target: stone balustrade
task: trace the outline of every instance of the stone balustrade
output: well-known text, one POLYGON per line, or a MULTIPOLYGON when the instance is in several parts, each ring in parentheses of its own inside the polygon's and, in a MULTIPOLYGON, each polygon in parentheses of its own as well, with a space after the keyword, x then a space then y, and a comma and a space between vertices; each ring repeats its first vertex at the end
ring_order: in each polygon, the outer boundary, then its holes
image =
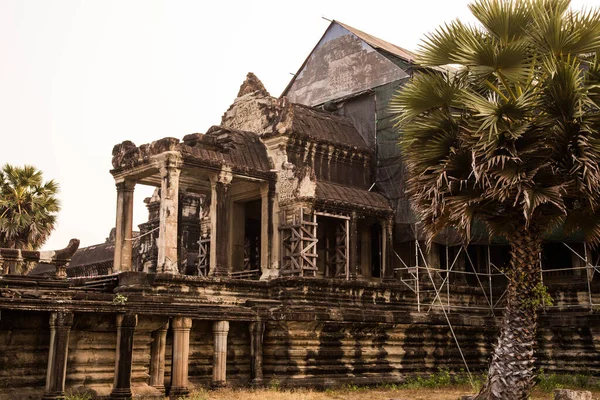
POLYGON ((66 266, 78 248, 80 241, 77 239, 71 239, 67 247, 63 249, 54 251, 40 251, 0 248, 0 275, 7 275, 11 274, 24 275, 29 271, 33 269, 37 264, 42 263, 50 264, 55 266, 55 277, 60 278, 66 278, 66 266))

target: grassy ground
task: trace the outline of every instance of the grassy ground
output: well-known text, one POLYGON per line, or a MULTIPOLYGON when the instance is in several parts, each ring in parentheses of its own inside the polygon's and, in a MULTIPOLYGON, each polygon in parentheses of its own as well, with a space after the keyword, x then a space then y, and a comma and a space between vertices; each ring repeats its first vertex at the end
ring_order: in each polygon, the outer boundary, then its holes
MULTIPOLYGON (((460 395, 472 393, 471 386, 449 386, 444 388, 418 388, 382 389, 374 388, 370 389, 354 388, 336 390, 318 391, 303 389, 293 391, 266 389, 247 389, 243 390, 227 389, 222 389, 214 391, 205 391, 195 392, 190 396, 190 400, 457 400, 460 395)), ((553 398, 552 393, 543 391, 538 389, 534 392, 532 400, 549 400, 553 398)), ((600 400, 600 391, 592 391, 594 400, 600 400)))

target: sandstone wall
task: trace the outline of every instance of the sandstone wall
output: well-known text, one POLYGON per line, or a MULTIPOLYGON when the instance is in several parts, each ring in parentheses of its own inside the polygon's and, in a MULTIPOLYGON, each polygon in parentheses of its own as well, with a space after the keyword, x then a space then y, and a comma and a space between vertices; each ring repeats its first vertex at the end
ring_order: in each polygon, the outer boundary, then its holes
MULTIPOLYGON (((72 307, 74 314, 73 325, 70 333, 66 380, 66 393, 81 391, 101 397, 109 395, 113 386, 117 330, 115 313, 130 312, 138 315, 133 347, 132 388, 134 394, 148 398, 159 398, 159 391, 149 386, 152 336, 171 316, 186 314, 193 319, 190 335, 189 368, 190 388, 209 385, 212 380, 213 356, 213 321, 230 320, 227 354, 227 382, 233 385, 247 385, 251 380, 250 323, 258 319, 265 322, 263 341, 263 376, 266 384, 323 386, 349 384, 371 384, 399 382, 411 375, 432 373, 443 367, 458 372, 465 368, 444 315, 437 310, 416 312, 412 293, 398 285, 320 280, 284 279, 267 282, 221 282, 170 277, 144 286, 122 285, 83 296, 80 289, 62 290, 62 307, 72 307), (125 293, 129 300, 125 305, 113 305, 114 291, 125 293)), ((44 308, 44 290, 37 289, 38 300, 28 297, 27 289, 20 288, 21 299, 11 298, 3 303, 0 321, 0 399, 40 398, 44 391, 49 343, 49 315, 55 308, 44 308)), ((540 316, 538 365, 549 372, 600 374, 600 312, 584 307, 587 293, 572 289, 554 295, 561 308, 550 310, 540 316), (565 304, 567 298, 581 304, 565 304)), ((448 316, 470 369, 476 371, 486 370, 499 319, 483 312, 453 309, 448 316)), ((485 301, 472 290, 463 288, 455 291, 452 297, 463 296, 463 305, 484 305, 485 301)), ((166 348, 165 386, 169 388, 172 354, 172 333, 169 329, 166 348)), ((55 289, 51 288, 47 298, 55 298, 55 289)))

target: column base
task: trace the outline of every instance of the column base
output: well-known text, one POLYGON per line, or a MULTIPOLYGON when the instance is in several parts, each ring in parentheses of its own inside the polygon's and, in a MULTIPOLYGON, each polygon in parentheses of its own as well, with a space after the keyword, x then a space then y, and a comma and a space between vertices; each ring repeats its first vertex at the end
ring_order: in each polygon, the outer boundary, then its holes
POLYGON ((219 268, 217 267, 211 275, 210 273, 210 276, 217 277, 228 277, 229 275, 229 270, 226 268, 219 268))
POLYGON ((163 385, 150 385, 164 395, 165 393, 165 386, 163 385))
POLYGON ((43 394, 42 400, 63 400, 65 397, 65 392, 47 392, 43 394))
POLYGON ((262 387, 264 386, 264 382, 262 378, 256 378, 251 380, 250 385, 252 387, 262 387))
POLYGON ((179 397, 183 397, 187 396, 190 392, 188 388, 186 387, 171 387, 169 391, 169 398, 174 399, 178 398, 179 397))
POLYGON ((213 389, 217 389, 224 388, 228 386, 226 382, 227 381, 213 381, 210 386, 212 390, 213 389))
POLYGON ((113 389, 110 395, 110 399, 113 399, 128 400, 132 399, 132 392, 130 388, 115 388, 117 389, 113 389))

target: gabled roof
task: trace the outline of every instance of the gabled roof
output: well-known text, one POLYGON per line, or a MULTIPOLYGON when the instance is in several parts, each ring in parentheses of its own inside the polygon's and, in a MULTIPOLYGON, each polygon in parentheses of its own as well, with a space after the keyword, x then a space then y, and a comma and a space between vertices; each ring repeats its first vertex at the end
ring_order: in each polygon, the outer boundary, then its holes
POLYGON ((383 50, 396 56, 409 63, 413 63, 415 59, 415 54, 408 50, 371 35, 348 25, 343 23, 339 21, 332 21, 337 23, 376 49, 383 50))
POLYGON ((410 74, 406 72, 413 63, 414 53, 347 25, 334 20, 329 26, 282 93, 281 97, 287 96, 292 102, 315 106, 329 101, 358 93, 392 82, 407 78, 410 74))

